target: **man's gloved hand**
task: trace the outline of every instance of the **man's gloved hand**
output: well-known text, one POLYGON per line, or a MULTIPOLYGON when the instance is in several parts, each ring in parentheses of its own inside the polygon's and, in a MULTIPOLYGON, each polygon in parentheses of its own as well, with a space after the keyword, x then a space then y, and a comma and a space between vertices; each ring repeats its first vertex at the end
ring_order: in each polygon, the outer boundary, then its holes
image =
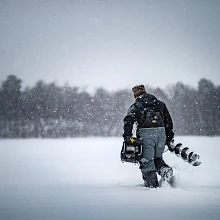
POLYGON ((172 153, 175 149, 174 139, 170 140, 172 141, 167 141, 166 144, 168 147, 168 148, 172 153))
POLYGON ((130 145, 134 142, 132 142, 132 137, 128 136, 127 135, 124 139, 125 144, 130 145))

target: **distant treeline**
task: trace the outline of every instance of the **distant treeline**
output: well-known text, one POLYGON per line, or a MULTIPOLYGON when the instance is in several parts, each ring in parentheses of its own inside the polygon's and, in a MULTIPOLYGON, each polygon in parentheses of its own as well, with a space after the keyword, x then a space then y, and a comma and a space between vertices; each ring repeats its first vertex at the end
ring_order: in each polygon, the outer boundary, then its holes
MULTIPOLYGON (((85 91, 81 91, 79 87, 63 86, 59 86, 54 83, 47 84, 42 81, 37 82, 35 87, 22 89, 22 81, 12 74, 0 85, 0 138, 56 138, 73 137, 96 136, 121 136, 123 132, 123 120, 128 108, 134 101, 131 89, 109 92, 102 88, 97 89, 93 95, 85 91)), ((181 83, 177 83, 164 91, 159 88, 154 89, 146 86, 147 90, 158 98, 166 103, 173 119, 175 131, 176 135, 207 135, 211 136, 220 135, 220 86, 215 86, 210 80, 202 79, 198 83, 198 87, 195 89, 181 83)))

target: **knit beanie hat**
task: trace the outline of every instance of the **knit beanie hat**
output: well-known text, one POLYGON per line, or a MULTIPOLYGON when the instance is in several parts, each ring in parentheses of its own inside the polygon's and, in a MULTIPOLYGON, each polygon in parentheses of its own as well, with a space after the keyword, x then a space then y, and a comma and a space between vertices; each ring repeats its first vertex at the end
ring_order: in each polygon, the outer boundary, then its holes
POLYGON ((133 94, 134 92, 134 97, 135 99, 141 95, 144 94, 146 94, 146 91, 144 85, 136 85, 136 86, 132 88, 133 94))

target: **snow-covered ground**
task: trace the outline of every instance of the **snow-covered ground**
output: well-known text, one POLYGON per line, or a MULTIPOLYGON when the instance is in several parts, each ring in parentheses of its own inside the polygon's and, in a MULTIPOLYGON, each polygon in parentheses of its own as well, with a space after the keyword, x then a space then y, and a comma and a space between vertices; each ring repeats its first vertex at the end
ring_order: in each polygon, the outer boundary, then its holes
POLYGON ((179 181, 179 186, 176 190, 166 186, 161 188, 148 190, 140 185, 142 181, 141 174, 137 165, 120 162, 120 152, 123 138, 88 138, 44 140, 40 139, 18 140, 0 140, 0 220, 7 220, 77 220, 86 219, 90 220, 137 219, 172 219, 179 220, 183 219, 204 220, 220 219, 220 141, 220 137, 177 137, 175 142, 181 142, 201 155, 201 167, 193 167, 169 152, 164 153, 165 161, 172 166, 179 181))

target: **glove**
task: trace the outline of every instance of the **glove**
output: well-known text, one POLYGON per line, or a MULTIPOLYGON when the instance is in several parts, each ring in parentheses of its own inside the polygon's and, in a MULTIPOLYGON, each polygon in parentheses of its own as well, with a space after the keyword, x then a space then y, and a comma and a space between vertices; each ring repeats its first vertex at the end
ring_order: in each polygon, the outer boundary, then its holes
POLYGON ((132 137, 128 136, 127 135, 124 139, 125 144, 127 145, 131 145, 133 142, 133 141, 132 137))
POLYGON ((174 139, 170 140, 172 141, 167 141, 166 144, 168 147, 168 148, 172 153, 175 149, 174 139))

